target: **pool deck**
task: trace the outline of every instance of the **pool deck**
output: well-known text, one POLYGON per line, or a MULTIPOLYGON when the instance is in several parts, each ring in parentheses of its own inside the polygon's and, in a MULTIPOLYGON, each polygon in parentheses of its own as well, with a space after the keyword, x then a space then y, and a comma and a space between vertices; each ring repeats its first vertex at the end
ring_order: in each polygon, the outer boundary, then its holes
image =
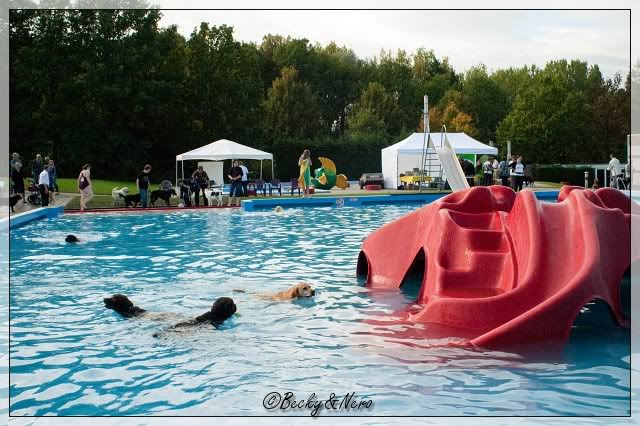
MULTIPOLYGON (((247 212, 273 210, 277 205, 286 208, 311 208, 315 207, 342 208, 347 207, 356 208, 374 205, 405 204, 412 203, 426 204, 434 201, 451 193, 449 192, 430 192, 430 193, 362 195, 344 193, 338 196, 328 195, 320 195, 307 198, 295 197, 271 198, 257 198, 241 201, 241 210, 247 212)), ((174 207, 134 208, 96 209, 83 211, 75 210, 65 211, 63 205, 55 205, 14 214, 9 217, 0 218, 0 230, 7 229, 14 229, 36 220, 54 218, 61 214, 97 214, 114 213, 118 214, 127 213, 134 214, 152 212, 179 212, 201 210, 236 209, 236 206, 229 207, 225 206, 203 206, 183 208, 174 207)), ((559 190, 539 190, 534 192, 538 199, 548 201, 556 201, 559 190)))

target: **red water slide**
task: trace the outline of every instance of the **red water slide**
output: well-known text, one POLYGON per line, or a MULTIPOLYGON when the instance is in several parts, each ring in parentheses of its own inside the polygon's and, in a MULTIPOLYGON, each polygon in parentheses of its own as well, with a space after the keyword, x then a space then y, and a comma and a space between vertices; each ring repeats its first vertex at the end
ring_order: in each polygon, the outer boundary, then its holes
POLYGON ((621 310, 620 282, 631 261, 639 258, 637 247, 631 248, 630 226, 632 221, 639 226, 637 205, 619 191, 608 188, 592 191, 570 186, 562 187, 556 203, 540 202, 530 189, 516 193, 506 186, 473 187, 454 193, 378 229, 364 241, 358 263, 358 272, 371 288, 400 288, 416 266, 424 271, 417 301, 420 309, 406 312, 406 319, 412 322, 429 323, 465 330, 473 346, 492 348, 538 342, 566 342, 577 314, 588 302, 600 298, 608 304, 617 323, 626 327, 630 323, 621 310))

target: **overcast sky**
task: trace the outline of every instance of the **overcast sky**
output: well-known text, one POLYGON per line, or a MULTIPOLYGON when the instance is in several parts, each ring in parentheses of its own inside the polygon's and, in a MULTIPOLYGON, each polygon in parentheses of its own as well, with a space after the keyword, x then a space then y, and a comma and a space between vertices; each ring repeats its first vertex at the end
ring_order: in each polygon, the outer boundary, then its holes
MULTIPOLYGON (((180 32, 187 37, 202 20, 214 25, 225 24, 234 27, 235 39, 259 43, 264 35, 269 33, 302 38, 325 45, 331 41, 350 47, 362 58, 377 56, 382 48, 394 50, 401 49, 412 52, 419 47, 432 48, 438 57, 449 57, 451 63, 458 72, 483 62, 490 70, 528 64, 544 65, 549 60, 562 58, 586 60, 591 64, 597 63, 606 77, 610 77, 619 70, 625 76, 629 68, 630 42, 629 11, 621 10, 599 11, 463 11, 222 11, 164 10, 161 25, 177 24, 180 32)), ((160 1, 160 6, 173 7, 160 1)))

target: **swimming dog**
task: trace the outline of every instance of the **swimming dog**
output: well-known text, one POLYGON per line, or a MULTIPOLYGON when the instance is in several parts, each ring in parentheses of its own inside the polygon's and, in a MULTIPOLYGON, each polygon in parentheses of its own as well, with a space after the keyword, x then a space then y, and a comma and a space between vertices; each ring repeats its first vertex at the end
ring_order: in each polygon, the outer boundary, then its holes
POLYGON ((71 234, 70 234, 65 237, 65 242, 70 243, 76 243, 80 241, 75 235, 71 234))
POLYGON ((175 319, 179 317, 176 314, 168 313, 150 312, 137 306, 124 294, 115 294, 109 297, 103 299, 106 308, 111 309, 126 318, 142 318, 152 320, 158 320, 175 319))
POLYGON ((11 212, 15 213, 14 207, 18 202, 18 201, 22 200, 22 196, 19 194, 13 194, 9 196, 9 203, 11 211, 11 212))
MULTIPOLYGON (((216 325, 221 324, 235 313, 237 309, 233 299, 226 297, 221 297, 216 300, 209 311, 191 320, 179 322, 169 328, 172 329, 192 326, 202 324, 207 322, 216 325)), ((111 309, 126 318, 130 318, 165 319, 169 316, 175 317, 175 314, 171 314, 153 313, 137 306, 124 294, 115 294, 109 297, 103 299, 106 308, 111 309)), ((157 332, 154 336, 157 336, 157 332)))
POLYGON ((292 300, 298 298, 307 297, 311 297, 315 295, 315 291, 309 283, 301 282, 286 290, 273 294, 262 294, 258 296, 263 299, 274 300, 292 300))
POLYGON ((276 206, 274 210, 277 213, 282 213, 284 210, 282 206, 276 206))
POLYGON ((236 313, 237 308, 232 298, 226 297, 219 297, 213 304, 209 311, 191 320, 180 322, 170 327, 172 329, 197 325, 205 323, 209 323, 215 326, 219 325, 236 313))
POLYGON ((155 190, 151 191, 150 205, 155 207, 155 202, 159 199, 164 200, 168 207, 170 207, 170 201, 169 201, 172 196, 177 196, 175 189, 171 188, 173 189, 167 190, 155 190))
POLYGON ((117 206, 119 205, 121 201, 124 201, 124 199, 129 193, 129 189, 126 187, 119 189, 116 187, 112 189, 112 196, 114 201, 114 205, 117 206))
POLYGON ((127 318, 138 317, 142 316, 147 312, 146 310, 134 305, 132 301, 124 294, 114 294, 113 296, 103 299, 106 308, 113 310, 122 316, 127 318))

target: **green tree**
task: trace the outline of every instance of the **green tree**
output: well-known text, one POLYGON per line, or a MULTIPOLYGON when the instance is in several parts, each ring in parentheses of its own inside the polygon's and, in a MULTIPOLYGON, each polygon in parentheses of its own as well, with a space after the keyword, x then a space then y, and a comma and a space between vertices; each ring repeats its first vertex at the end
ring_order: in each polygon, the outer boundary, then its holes
POLYGON ((485 143, 496 140, 495 135, 496 129, 498 125, 506 116, 509 111, 511 106, 509 102, 508 93, 487 74, 485 65, 481 65, 473 68, 466 72, 462 88, 462 92, 464 96, 464 103, 461 107, 472 119, 474 127, 478 130, 478 139, 485 143))
POLYGON ((275 79, 264 103, 265 119, 264 123, 272 138, 292 136, 299 137, 311 137, 316 134, 321 126, 321 117, 319 104, 316 96, 312 91, 309 84, 298 80, 298 71, 294 68, 286 67, 282 69, 281 76, 275 79))
POLYGON ((519 91, 512 110, 498 128, 497 135, 498 140, 502 145, 508 140, 512 141, 512 151, 523 155, 530 161, 546 163, 588 162, 593 160, 591 145, 592 141, 587 102, 587 90, 589 86, 589 68, 585 62, 560 60, 549 62, 543 70, 535 74, 531 83, 519 91))
POLYGON ((372 82, 363 90, 358 100, 354 105, 351 113, 352 117, 349 123, 349 130, 355 133, 376 133, 381 132, 389 136, 398 134, 400 130, 402 115, 397 98, 393 95, 387 92, 384 86, 379 83, 372 82))

